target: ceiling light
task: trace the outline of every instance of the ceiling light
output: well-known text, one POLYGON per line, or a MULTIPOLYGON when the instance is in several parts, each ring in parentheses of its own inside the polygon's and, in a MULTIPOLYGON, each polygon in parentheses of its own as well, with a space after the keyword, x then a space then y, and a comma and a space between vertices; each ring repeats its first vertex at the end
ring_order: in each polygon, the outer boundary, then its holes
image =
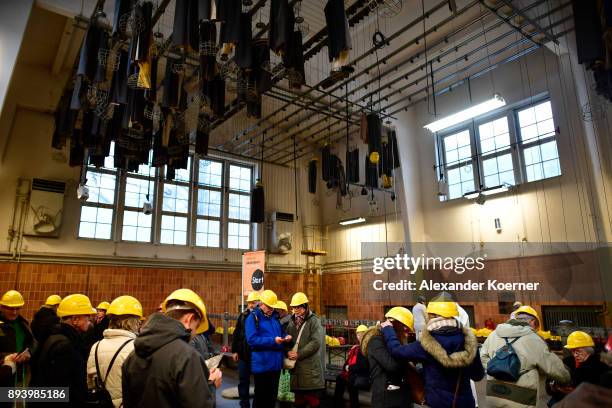
POLYGON ((495 94, 493 98, 489 100, 473 106, 464 110, 443 118, 424 126, 427 129, 434 133, 470 119, 481 115, 506 105, 505 101, 499 94, 495 94))
POLYGON ((491 195, 506 192, 509 190, 507 183, 502 185, 493 187, 485 189, 482 190, 482 194, 487 195, 491 195))
POLYGON ((465 193, 463 196, 464 198, 469 199, 473 199, 477 198, 480 194, 480 192, 479 191, 475 191, 473 192, 465 193))
POLYGON ((362 223, 366 221, 366 219, 362 217, 358 217, 356 218, 352 218, 343 220, 339 222, 339 224, 344 226, 354 224, 362 223))

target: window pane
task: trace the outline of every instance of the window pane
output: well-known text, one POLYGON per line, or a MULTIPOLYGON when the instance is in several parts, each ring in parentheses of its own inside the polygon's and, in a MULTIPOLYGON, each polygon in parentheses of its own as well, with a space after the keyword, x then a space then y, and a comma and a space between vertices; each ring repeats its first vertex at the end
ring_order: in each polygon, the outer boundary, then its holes
POLYGON ((111 233, 113 217, 113 209, 93 207, 89 206, 82 206, 79 230, 79 237, 86 238, 107 239, 111 239, 111 233))
POLYGON ((475 189, 474 184, 474 178, 472 165, 468 164, 458 168, 452 169, 447 172, 447 178, 449 189, 449 199, 459 198, 464 194, 472 191, 475 189))
POLYGON ((137 172, 130 172, 127 174, 138 174, 144 176, 151 177, 155 177, 155 167, 152 167, 152 156, 153 152, 152 149, 149 153, 148 164, 140 164, 138 168, 137 172))
POLYGON ((444 147, 447 165, 452 165, 465 160, 470 159, 472 155, 471 148, 469 130, 464 130, 464 131, 444 137, 444 147))
POLYGON ((212 220, 204 220, 198 219, 196 225, 196 246, 215 247, 219 247, 220 226, 220 222, 212 220))
POLYGON ((200 215, 215 217, 220 217, 221 213, 221 192, 205 189, 199 189, 198 192, 198 203, 197 214, 200 215))
POLYGON ((162 208, 163 211, 183 213, 187 213, 189 206, 189 186, 181 186, 173 184, 164 184, 164 194, 162 208))
POLYGON ((522 110, 518 112, 520 132, 521 139, 523 142, 536 140, 556 135, 555 134, 555 128, 550 101, 546 101, 537 105, 522 110))
POLYGON ((552 141, 543 144, 530 147, 523 151, 525 166, 526 164, 526 171, 527 181, 533 181, 545 178, 557 176, 561 174, 556 141, 552 141))
POLYGON ((217 187, 221 187, 222 183, 222 173, 223 165, 221 162, 217 162, 208 160, 199 160, 199 173, 198 182, 203 185, 217 187))
POLYGON ((485 179, 485 187, 495 187, 500 185, 504 182, 513 185, 515 182, 513 172, 512 158, 510 153, 484 160, 483 161, 483 175, 485 179))
POLYGON ((231 223, 231 221, 228 225, 228 248, 241 249, 250 249, 250 225, 246 223, 231 223))
POLYGON ((125 191, 125 206, 141 208, 146 200, 146 195, 149 194, 149 198, 152 203, 154 200, 154 184, 153 180, 144 180, 131 177, 127 177, 125 191))
POLYGON ((116 176, 113 174, 107 174, 90 171, 88 171, 86 176, 87 180, 86 186, 89 188, 89 197, 87 201, 89 203, 114 204, 115 196, 115 188, 116 176))
POLYGON ((230 165, 230 177, 229 186, 231 190, 247 191, 251 191, 251 169, 247 167, 238 166, 234 165, 230 165))
POLYGON ((185 245, 187 237, 187 217, 177 216, 162 215, 161 226, 161 230, 160 243, 166 244, 185 245))
POLYGON ((250 219, 250 196, 230 193, 229 196, 229 213, 228 217, 231 219, 235 219, 247 221, 250 219))
POLYGON ((510 141, 507 117, 504 116, 493 121, 479 125, 478 132, 481 151, 483 155, 508 149, 510 146, 510 141))
POLYGON ((123 227, 122 234, 122 240, 128 241, 151 242, 151 233, 152 215, 146 215, 139 211, 124 211, 123 227))
MULTIPOLYGON (((189 182, 190 180, 191 170, 191 157, 189 157, 188 160, 186 169, 176 169, 175 172, 175 176, 173 180, 173 181, 182 182, 189 182)), ((165 166, 164 174, 168 175, 167 174, 167 166, 165 166)))

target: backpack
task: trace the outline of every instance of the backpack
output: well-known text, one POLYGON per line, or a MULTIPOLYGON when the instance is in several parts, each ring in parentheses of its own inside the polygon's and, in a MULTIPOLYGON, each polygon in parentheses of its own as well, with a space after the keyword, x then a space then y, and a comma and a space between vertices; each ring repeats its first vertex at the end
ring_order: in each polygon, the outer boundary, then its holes
POLYGON ((100 380, 102 378, 98 360, 98 349, 100 342, 97 343, 94 352, 96 368, 95 387, 92 389, 88 390, 87 396, 84 405, 85 407, 114 408, 112 398, 105 385, 116 358, 124 347, 134 339, 129 339, 122 344, 113 356, 108 367, 104 380, 100 380))
POLYGON ((503 337, 506 344, 496 351, 495 356, 491 359, 487 365, 487 374, 499 380, 505 381, 516 382, 522 374, 521 370, 521 363, 519 358, 512 346, 519 338, 518 337, 509 342, 507 337, 503 337))

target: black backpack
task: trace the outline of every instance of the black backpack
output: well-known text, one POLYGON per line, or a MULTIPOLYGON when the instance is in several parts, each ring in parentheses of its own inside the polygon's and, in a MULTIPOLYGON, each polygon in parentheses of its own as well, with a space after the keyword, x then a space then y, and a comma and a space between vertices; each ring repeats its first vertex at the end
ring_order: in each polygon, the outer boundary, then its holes
POLYGON ((519 358, 512 346, 520 337, 515 338, 510 343, 507 337, 503 337, 506 344, 497 350, 495 356, 491 359, 487 365, 487 374, 499 380, 505 381, 516 382, 522 374, 521 370, 521 363, 519 358))
POLYGON ((124 347, 134 339, 129 339, 121 345, 112 358, 103 381, 102 378, 98 360, 98 349, 100 342, 97 343, 94 352, 96 368, 95 387, 89 390, 88 391, 84 405, 85 407, 114 408, 112 398, 105 385, 116 358, 124 347))

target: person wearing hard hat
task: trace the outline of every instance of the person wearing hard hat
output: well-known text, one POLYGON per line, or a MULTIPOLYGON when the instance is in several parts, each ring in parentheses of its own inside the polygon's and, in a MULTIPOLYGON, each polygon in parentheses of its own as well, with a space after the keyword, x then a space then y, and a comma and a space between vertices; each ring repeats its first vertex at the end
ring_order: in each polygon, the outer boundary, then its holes
POLYGON ((246 320, 253 310, 260 303, 260 293, 253 291, 248 294, 246 301, 247 308, 239 315, 235 325, 231 347, 233 360, 238 363, 238 369, 239 377, 238 390, 241 408, 250 408, 250 396, 249 391, 250 387, 251 367, 251 352, 246 338, 245 329, 245 324, 246 320))
MULTIPOLYGON (((32 378, 29 386, 44 387, 69 387, 70 403, 58 403, 57 406, 80 407, 85 400, 87 392, 86 373, 86 363, 89 351, 82 335, 89 330, 92 324, 91 320, 96 312, 87 296, 82 294, 72 294, 62 299, 57 310, 57 315, 61 320, 61 324, 53 329, 52 334, 37 349, 32 360, 32 378)), ((49 404, 45 406, 56 406, 49 404)))
POLYGON ((515 319, 517 310, 523 306, 521 302, 517 301, 513 303, 513 310, 510 315, 510 319, 515 319))
POLYGON ((295 395, 294 407, 319 407, 321 395, 325 387, 324 372, 321 355, 324 351, 324 339, 325 334, 319 318, 309 307, 309 300, 303 292, 297 292, 292 297, 290 304, 293 314, 287 328, 287 333, 298 342, 297 351, 288 351, 288 359, 297 360, 291 374, 291 390, 295 395))
POLYGON ((484 371, 478 353, 478 342, 471 329, 462 325, 457 318, 459 314, 456 302, 451 301, 431 301, 427 306, 428 322, 418 341, 411 344, 402 345, 397 338, 396 333, 390 326, 388 322, 381 324, 387 347, 392 356, 399 359, 422 363, 424 369, 425 397, 426 404, 432 408, 440 408, 453 406, 470 408, 476 406, 469 380, 480 381, 484 376, 484 371))
POLYGON ((336 382, 334 394, 334 406, 339 407, 344 406, 344 392, 346 388, 349 394, 350 408, 359 408, 359 390, 368 390, 370 386, 369 371, 369 367, 367 359, 361 351, 360 345, 364 335, 368 331, 368 327, 364 325, 359 325, 355 331, 358 344, 352 346, 348 353, 348 357, 343 367, 343 371, 336 377, 336 382))
POLYGON ((270 290, 264 290, 260 296, 260 303, 251 312, 246 319, 245 324, 246 339, 251 351, 251 369, 253 374, 255 386, 253 407, 274 407, 277 399, 280 372, 283 366, 283 353, 285 344, 291 341, 291 336, 284 334, 278 318, 278 314, 275 310, 278 302, 277 294, 270 290))
POLYGON ((48 296, 44 304, 42 307, 53 309, 55 311, 56 311, 62 299, 59 295, 55 294, 48 296))
POLYGON ((200 354, 189 343, 191 337, 207 330, 209 326, 205 305, 200 297, 192 290, 183 288, 173 291, 162 304, 163 313, 154 313, 149 319, 134 342, 134 352, 127 357, 122 368, 122 388, 123 404, 124 408, 141 407, 173 408, 184 407, 213 407, 215 403, 215 389, 221 386, 221 371, 215 368, 210 373, 200 354))
POLYGON ((567 337, 567 343, 564 347, 570 351, 571 355, 562 360, 570 373, 571 381, 567 384, 558 384, 552 381, 549 385, 552 397, 548 404, 551 406, 560 401, 568 394, 584 382, 594 384, 599 384, 602 375, 608 371, 609 367, 601 361, 599 353, 595 353, 595 344, 591 336, 583 331, 574 331, 567 337))
POLYGON ((280 301, 277 302, 277 307, 275 308, 279 316, 279 320, 284 333, 285 331, 286 333, 290 320, 291 322, 292 316, 288 310, 287 304, 283 301, 278 300, 280 301))
POLYGON ((143 311, 142 306, 136 298, 126 295, 118 297, 112 301, 106 311, 106 315, 109 319, 109 327, 103 333, 104 338, 93 345, 90 351, 87 363, 88 387, 94 389, 97 378, 98 384, 104 383, 104 386, 111 396, 113 405, 119 408, 122 404, 122 366, 125 360, 134 349, 134 343, 140 328, 140 324, 143 317, 143 311))
POLYGON ((60 320, 57 316, 57 309, 62 299, 59 295, 54 294, 47 297, 46 301, 34 315, 31 325, 32 332, 37 342, 41 344, 50 336, 54 326, 59 325, 60 320))
POLYGON ((110 306, 110 303, 106 301, 101 301, 96 308, 96 316, 94 324, 94 330, 93 334, 94 342, 103 339, 103 334, 105 330, 109 327, 109 319, 107 315, 107 311, 110 306))
POLYGON ((570 381, 570 374, 559 357, 549 351, 548 347, 544 341, 537 333, 540 321, 538 313, 530 306, 525 305, 518 308, 515 312, 516 319, 511 319, 504 323, 498 325, 495 330, 488 336, 481 349, 480 354, 483 366, 487 368, 490 360, 494 358, 499 350, 511 344, 512 349, 520 359, 520 376, 517 381, 512 383, 487 375, 487 407, 508 407, 512 408, 533 407, 546 407, 549 398, 545 390, 545 381, 547 377, 563 384, 570 381))
POLYGON ((20 314, 21 310, 25 303, 23 296, 17 290, 8 290, 0 299, 0 331, 3 335, 0 336, 0 354, 5 355, 7 354, 18 353, 14 360, 18 368, 14 379, 18 383, 24 381, 24 375, 23 364, 25 364, 31 359, 31 350, 34 343, 34 337, 27 320, 20 314))

